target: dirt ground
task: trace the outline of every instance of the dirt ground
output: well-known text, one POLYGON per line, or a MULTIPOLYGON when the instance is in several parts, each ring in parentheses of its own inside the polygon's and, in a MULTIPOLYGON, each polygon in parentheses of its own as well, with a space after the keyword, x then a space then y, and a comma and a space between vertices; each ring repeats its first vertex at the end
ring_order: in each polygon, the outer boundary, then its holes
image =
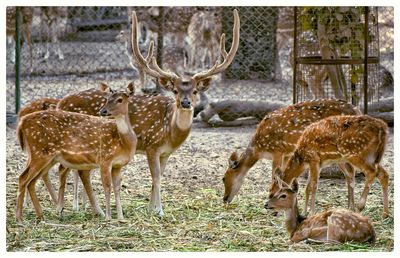
MULTIPOLYGON (((76 212, 72 211, 72 178, 70 178, 66 194, 67 200, 63 218, 59 217, 42 182, 38 183, 37 191, 44 212, 45 222, 36 223, 32 205, 24 208, 24 226, 15 225, 15 210, 18 176, 26 164, 26 155, 22 154, 15 136, 15 130, 7 127, 7 251, 14 251, 157 251, 324 251, 328 250, 345 251, 393 251, 394 240, 393 195, 394 191, 393 180, 394 162, 393 129, 390 130, 390 135, 382 165, 390 175, 390 188, 389 195, 391 216, 383 221, 380 216, 382 211, 382 198, 380 186, 375 181, 368 197, 367 206, 363 214, 369 216, 375 227, 378 242, 373 246, 348 243, 344 245, 327 245, 300 243, 293 245, 288 242, 289 237, 284 227, 284 216, 272 217, 263 207, 267 194, 267 187, 270 181, 271 162, 265 160, 257 163, 250 171, 239 194, 229 206, 222 203, 223 187, 222 178, 227 165, 227 160, 231 152, 236 149, 243 150, 255 129, 255 125, 229 128, 209 128, 196 121, 188 140, 170 157, 162 183, 162 199, 166 215, 162 218, 148 214, 147 209, 151 187, 151 180, 145 156, 139 155, 124 169, 121 198, 126 220, 106 222, 102 219, 92 216, 90 210, 76 212)), ((343 207, 347 206, 346 187, 343 179, 321 179, 317 195, 317 211, 335 207, 343 207)), ((94 171, 92 178, 93 184, 101 205, 104 209, 104 198, 98 171, 94 171)), ((356 198, 360 196, 364 180, 357 177, 356 198)), ((304 179, 300 179, 300 207, 303 208, 304 179)), ((56 172, 51 172, 52 183, 56 186, 58 181, 56 172)), ((112 217, 116 218, 116 212, 114 208, 112 217)))

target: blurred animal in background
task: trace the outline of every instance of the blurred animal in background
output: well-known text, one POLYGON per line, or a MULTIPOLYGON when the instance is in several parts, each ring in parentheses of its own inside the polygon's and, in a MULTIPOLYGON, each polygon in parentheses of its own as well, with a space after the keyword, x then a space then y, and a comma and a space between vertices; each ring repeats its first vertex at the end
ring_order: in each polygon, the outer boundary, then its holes
MULTIPOLYGON (((25 41, 28 46, 29 54, 30 56, 29 69, 31 73, 33 68, 32 63, 33 57, 32 48, 31 31, 32 27, 33 15, 33 7, 20 7, 22 19, 21 30, 21 49, 25 41)), ((10 61, 15 64, 16 30, 16 7, 10 6, 6 8, 6 25, 7 47, 7 52, 11 51, 10 56, 10 61)))

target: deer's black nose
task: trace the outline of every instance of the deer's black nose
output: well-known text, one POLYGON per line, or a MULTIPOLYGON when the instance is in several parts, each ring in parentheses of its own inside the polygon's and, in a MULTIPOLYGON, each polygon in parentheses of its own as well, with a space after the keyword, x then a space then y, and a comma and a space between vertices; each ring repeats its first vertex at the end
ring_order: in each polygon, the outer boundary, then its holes
POLYGON ((269 202, 267 201, 264 206, 265 209, 271 209, 269 206, 269 202))
POLYGON ((185 98, 181 100, 181 106, 184 108, 189 108, 191 107, 191 103, 189 99, 187 98, 185 98))
POLYGON ((99 112, 101 116, 108 116, 109 114, 107 110, 108 109, 102 108, 99 112))

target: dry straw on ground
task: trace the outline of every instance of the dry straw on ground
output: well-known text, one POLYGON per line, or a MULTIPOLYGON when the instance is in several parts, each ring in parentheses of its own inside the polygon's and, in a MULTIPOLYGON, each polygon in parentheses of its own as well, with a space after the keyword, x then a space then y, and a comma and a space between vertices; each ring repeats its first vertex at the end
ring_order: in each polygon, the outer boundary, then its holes
MULTIPOLYGON (((314 243, 300 243, 292 245, 283 224, 284 220, 283 216, 273 217, 263 207, 267 194, 267 186, 270 180, 271 161, 261 161, 250 171, 238 197, 231 205, 224 205, 222 201, 223 189, 222 178, 230 152, 235 149, 246 146, 256 126, 233 128, 205 128, 196 123, 189 138, 179 150, 171 156, 162 183, 162 196, 166 215, 161 218, 147 213, 147 207, 151 186, 151 181, 145 157, 138 155, 123 171, 122 204, 126 220, 107 222, 100 218, 93 217, 90 210, 77 212, 72 212, 72 184, 68 185, 66 206, 63 219, 59 219, 42 182, 38 183, 37 190, 45 216, 45 222, 35 223, 35 216, 32 205, 24 208, 24 226, 17 226, 14 219, 18 177, 25 165, 26 155, 22 154, 15 138, 15 130, 7 128, 7 251, 200 251, 385 251, 392 251, 394 246, 393 191, 393 131, 392 129, 383 161, 383 165, 390 174, 390 206, 391 216, 386 220, 381 219, 382 205, 381 190, 379 184, 375 181, 368 197, 366 210, 362 214, 369 216, 375 227, 378 239, 374 246, 351 243, 340 245, 329 245, 314 243)), ((317 195, 317 210, 321 211, 333 207, 344 207, 347 203, 347 192, 344 180, 336 179, 321 179, 317 195)), ((93 183, 100 202, 104 209, 104 198, 98 171, 93 172, 93 183)), ((364 182, 363 178, 357 178, 356 197, 359 197, 364 182)), ((303 208, 304 179, 301 179, 300 207, 303 208)), ((52 182, 57 185, 57 175, 52 172, 52 182)), ((112 216, 116 218, 115 209, 112 216)))

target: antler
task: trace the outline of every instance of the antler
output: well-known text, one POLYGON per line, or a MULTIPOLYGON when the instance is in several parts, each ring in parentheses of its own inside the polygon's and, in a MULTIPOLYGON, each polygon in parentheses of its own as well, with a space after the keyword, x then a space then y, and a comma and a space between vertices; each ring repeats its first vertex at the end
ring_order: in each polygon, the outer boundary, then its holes
POLYGON ((194 80, 199 81, 211 76, 219 73, 225 70, 232 62, 237 51, 239 45, 240 31, 240 20, 237 9, 234 9, 234 17, 233 38, 232 45, 230 50, 229 53, 226 52, 225 47, 225 34, 222 34, 220 40, 220 48, 221 54, 224 60, 220 65, 218 60, 213 67, 206 71, 195 74, 192 78, 194 80))
POLYGON ((156 78, 160 78, 173 79, 178 77, 174 73, 162 71, 157 64, 153 55, 154 43, 152 40, 150 43, 147 55, 145 59, 141 54, 139 48, 138 39, 137 37, 138 25, 136 13, 135 11, 132 11, 132 33, 131 37, 132 51, 135 58, 139 67, 147 73, 152 76, 156 78), (151 60, 156 70, 149 67, 150 62, 151 60))

